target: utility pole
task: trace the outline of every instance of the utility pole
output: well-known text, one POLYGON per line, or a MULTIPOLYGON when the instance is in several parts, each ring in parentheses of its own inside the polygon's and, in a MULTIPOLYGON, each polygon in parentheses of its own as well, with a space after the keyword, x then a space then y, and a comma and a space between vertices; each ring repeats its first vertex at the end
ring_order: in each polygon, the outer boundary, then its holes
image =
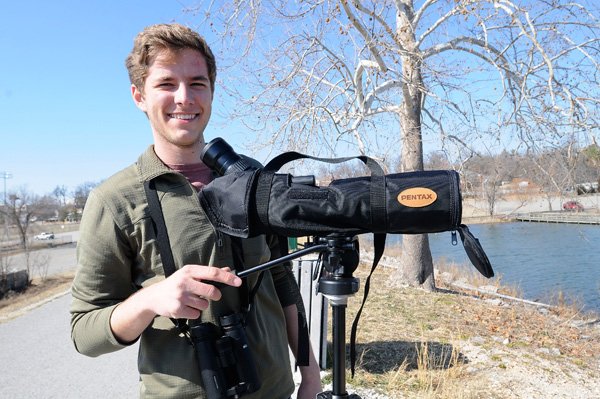
POLYGON ((5 171, 1 171, 3 172, 0 172, 0 176, 3 180, 3 203, 4 209, 5 239, 8 240, 9 238, 9 228, 7 210, 7 195, 6 184, 7 180, 13 177, 11 173, 5 171))

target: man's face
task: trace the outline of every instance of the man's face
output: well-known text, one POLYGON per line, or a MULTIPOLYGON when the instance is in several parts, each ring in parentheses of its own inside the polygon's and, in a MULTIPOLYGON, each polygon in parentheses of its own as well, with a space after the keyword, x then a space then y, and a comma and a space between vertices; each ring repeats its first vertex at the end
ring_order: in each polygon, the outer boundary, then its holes
POLYGON ((174 149, 197 148, 204 142, 203 133, 208 123, 211 113, 212 95, 206 62, 201 53, 192 49, 184 49, 176 52, 166 50, 157 54, 148 70, 148 74, 142 91, 132 85, 132 95, 137 106, 147 114, 153 131, 155 146, 165 149, 174 149))

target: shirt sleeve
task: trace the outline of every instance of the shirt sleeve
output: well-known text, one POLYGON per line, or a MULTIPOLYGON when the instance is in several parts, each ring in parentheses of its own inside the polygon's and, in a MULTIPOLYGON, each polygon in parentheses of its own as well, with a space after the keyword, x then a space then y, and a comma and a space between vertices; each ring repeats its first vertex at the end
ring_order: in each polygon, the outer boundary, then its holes
MULTIPOLYGON (((297 282, 293 274, 291 262, 286 262, 280 266, 275 267, 271 269, 272 276, 277 294, 280 302, 283 308, 295 304, 298 306, 299 311, 305 315, 303 303, 297 282)), ((285 237, 269 236, 268 239, 269 246, 271 250, 271 260, 279 258, 287 254, 287 241, 285 237)))
POLYGON ((78 352, 93 357, 120 349, 126 346, 118 341, 112 332, 110 325, 110 317, 115 307, 131 295, 135 290, 132 282, 131 251, 123 229, 118 226, 111 210, 102 199, 100 192, 92 191, 87 201, 80 227, 80 235, 77 247, 77 259, 78 267, 72 287, 71 322, 71 338, 78 352))

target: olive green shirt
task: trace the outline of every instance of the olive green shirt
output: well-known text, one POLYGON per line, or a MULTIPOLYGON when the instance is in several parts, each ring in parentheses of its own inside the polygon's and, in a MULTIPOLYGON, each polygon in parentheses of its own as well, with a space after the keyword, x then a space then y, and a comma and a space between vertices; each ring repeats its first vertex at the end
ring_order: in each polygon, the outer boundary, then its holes
MULTIPOLYGON (((111 313, 117 305, 142 288, 164 279, 164 273, 151 222, 143 182, 154 178, 166 225, 176 267, 188 264, 197 264, 233 267, 229 237, 217 233, 207 219, 199 203, 197 193, 184 176, 167 168, 155 154, 152 145, 134 164, 111 177, 92 191, 85 206, 77 249, 78 269, 72 286, 71 326, 73 343, 80 353, 90 356, 96 356, 123 348, 112 332, 109 324, 111 313)), ((246 333, 261 383, 261 390, 243 398, 285 399, 294 391, 283 307, 296 302, 297 287, 286 267, 276 267, 266 273, 254 299, 254 305, 247 316, 246 333)), ((170 319, 158 316, 141 335, 138 362, 140 377, 140 398, 205 398, 194 350, 187 338, 177 330, 170 319)), ((243 253, 245 268, 276 258, 277 247, 268 243, 265 236, 243 240, 243 253)), ((214 322, 220 317, 240 310, 240 289, 225 286, 222 290, 222 300, 215 302, 202 314, 202 321, 214 322)), ((250 289, 256 284, 257 276, 247 278, 250 289)))

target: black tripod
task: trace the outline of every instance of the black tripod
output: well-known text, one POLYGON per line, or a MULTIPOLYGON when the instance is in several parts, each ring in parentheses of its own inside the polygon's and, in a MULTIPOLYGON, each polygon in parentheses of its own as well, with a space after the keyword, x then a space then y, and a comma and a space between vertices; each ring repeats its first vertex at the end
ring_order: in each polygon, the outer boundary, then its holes
POLYGON ((352 276, 358 265, 359 259, 358 241, 356 236, 350 236, 333 234, 325 237, 315 237, 314 243, 307 244, 307 247, 280 258, 240 272, 238 276, 243 278, 253 273, 268 269, 284 262, 292 260, 311 253, 320 252, 321 266, 319 271, 318 292, 322 293, 331 302, 332 312, 333 374, 332 391, 323 392, 317 395, 317 399, 360 399, 359 395, 346 393, 345 362, 346 309, 348 298, 356 293, 359 288, 359 280, 352 276))
POLYGON ((318 283, 318 292, 322 293, 330 302, 332 310, 333 376, 332 391, 324 392, 317 395, 317 399, 361 399, 358 395, 348 394, 346 390, 345 361, 346 310, 348 298, 356 293, 359 288, 359 280, 351 275, 359 264, 358 249, 358 242, 356 237, 338 236, 330 236, 320 240, 327 242, 327 250, 322 253, 322 268, 318 283))

